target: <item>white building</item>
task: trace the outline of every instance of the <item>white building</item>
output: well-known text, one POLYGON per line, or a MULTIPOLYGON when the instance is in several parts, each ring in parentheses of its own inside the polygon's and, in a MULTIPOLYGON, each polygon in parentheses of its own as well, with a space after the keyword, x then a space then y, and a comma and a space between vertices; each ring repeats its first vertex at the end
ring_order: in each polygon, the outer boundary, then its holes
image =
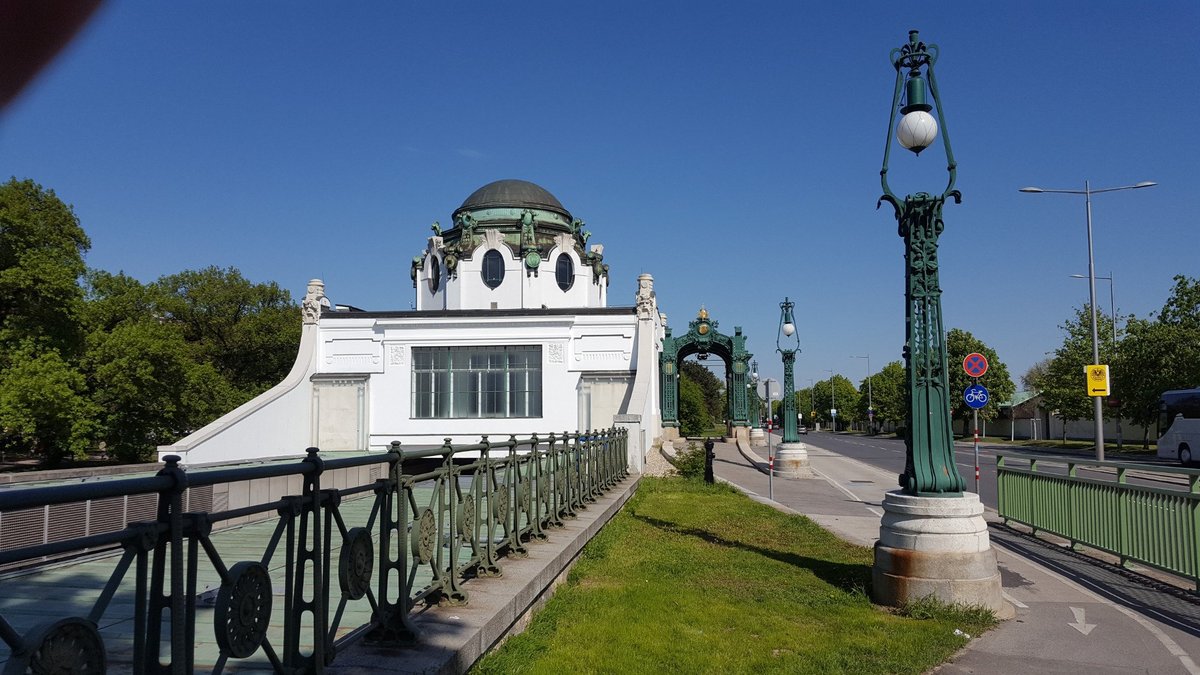
POLYGON ((621 426, 630 428, 630 465, 640 471, 647 446, 661 433, 657 368, 665 321, 658 311, 650 275, 640 275, 634 306, 607 307, 608 270, 601 245, 587 245, 590 234, 547 190, 526 181, 501 180, 474 191, 452 215, 454 226, 444 231, 436 222, 423 252, 411 264, 415 311, 364 311, 342 306, 331 311, 321 280, 311 280, 303 305, 304 328, 296 364, 282 383, 171 446, 159 446, 159 457, 175 453, 192 465, 303 454, 310 445, 325 451, 383 451, 396 439, 406 447, 441 444, 447 436, 457 443, 475 443, 484 433, 494 439, 621 426))

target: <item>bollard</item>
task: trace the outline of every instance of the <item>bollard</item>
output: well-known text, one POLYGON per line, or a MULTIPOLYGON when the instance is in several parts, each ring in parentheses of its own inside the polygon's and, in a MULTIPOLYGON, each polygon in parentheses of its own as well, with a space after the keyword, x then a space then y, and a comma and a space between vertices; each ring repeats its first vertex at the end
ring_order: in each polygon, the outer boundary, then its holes
POLYGON ((709 437, 704 444, 705 456, 705 465, 704 478, 705 482, 710 484, 714 483, 713 464, 715 455, 714 450, 714 443, 709 437))

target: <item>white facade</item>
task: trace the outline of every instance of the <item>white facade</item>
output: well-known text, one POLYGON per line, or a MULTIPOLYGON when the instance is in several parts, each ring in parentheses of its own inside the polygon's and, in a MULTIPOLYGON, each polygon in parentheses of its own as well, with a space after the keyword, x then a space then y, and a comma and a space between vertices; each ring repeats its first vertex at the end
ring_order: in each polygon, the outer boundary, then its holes
POLYGON ((385 451, 394 440, 406 447, 440 445, 448 437, 456 444, 477 443, 485 433, 493 440, 621 426, 630 429, 630 464, 639 471, 649 445, 661 432, 657 368, 664 332, 650 275, 641 275, 634 306, 607 308, 608 271, 601 246, 582 251, 588 236, 552 196, 533 185, 517 181, 502 181, 479 189, 455 214, 459 227, 443 236, 438 230, 412 265, 416 310, 391 312, 329 311, 322 281, 312 279, 303 306, 305 323, 296 363, 284 382, 173 445, 159 447, 159 457, 174 453, 191 465, 300 455, 310 446, 330 451, 385 451), (519 350, 522 370, 511 370, 508 362, 473 372, 476 356, 483 353, 504 357, 519 350), (427 360, 459 352, 468 370, 414 364, 418 352, 427 360), (510 208, 486 201, 513 197, 519 203, 510 208), (560 255, 570 260, 570 275, 559 263, 560 255), (480 401, 487 398, 494 406, 486 411, 480 401))

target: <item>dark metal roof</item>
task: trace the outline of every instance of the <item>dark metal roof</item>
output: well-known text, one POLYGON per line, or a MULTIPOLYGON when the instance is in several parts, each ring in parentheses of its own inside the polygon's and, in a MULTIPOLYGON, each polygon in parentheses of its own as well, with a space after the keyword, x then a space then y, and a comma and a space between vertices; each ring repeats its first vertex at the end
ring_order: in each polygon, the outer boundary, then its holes
POLYGON ((547 210, 561 214, 570 219, 571 215, 555 197, 545 189, 531 182, 514 179, 504 179, 487 184, 473 192, 454 213, 455 218, 461 211, 491 208, 529 208, 547 210))

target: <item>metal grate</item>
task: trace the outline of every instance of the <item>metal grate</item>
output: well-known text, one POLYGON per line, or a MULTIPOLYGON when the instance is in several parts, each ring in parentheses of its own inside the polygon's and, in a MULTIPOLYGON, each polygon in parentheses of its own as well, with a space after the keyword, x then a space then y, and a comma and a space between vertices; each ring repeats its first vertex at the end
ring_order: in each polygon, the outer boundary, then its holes
POLYGON ((119 525, 123 527, 125 523, 131 522, 156 521, 157 511, 156 507, 158 498, 156 494, 140 494, 126 496, 126 513, 124 521, 119 525))
POLYGON ((208 512, 212 510, 213 502, 213 486, 209 485, 196 488, 188 488, 185 495, 186 503, 186 510, 192 512, 208 512))
POLYGON ((0 519, 0 548, 10 549, 36 545, 44 543, 46 527, 45 519, 46 507, 38 507, 31 509, 27 509, 5 512, 0 519))
POLYGON ((49 505, 45 530, 48 542, 56 542, 81 537, 87 535, 88 513, 88 503, 83 502, 49 505))
POLYGON ((89 534, 99 534, 121 530, 124 526, 124 497, 113 497, 89 502, 90 507, 89 520, 89 534))

